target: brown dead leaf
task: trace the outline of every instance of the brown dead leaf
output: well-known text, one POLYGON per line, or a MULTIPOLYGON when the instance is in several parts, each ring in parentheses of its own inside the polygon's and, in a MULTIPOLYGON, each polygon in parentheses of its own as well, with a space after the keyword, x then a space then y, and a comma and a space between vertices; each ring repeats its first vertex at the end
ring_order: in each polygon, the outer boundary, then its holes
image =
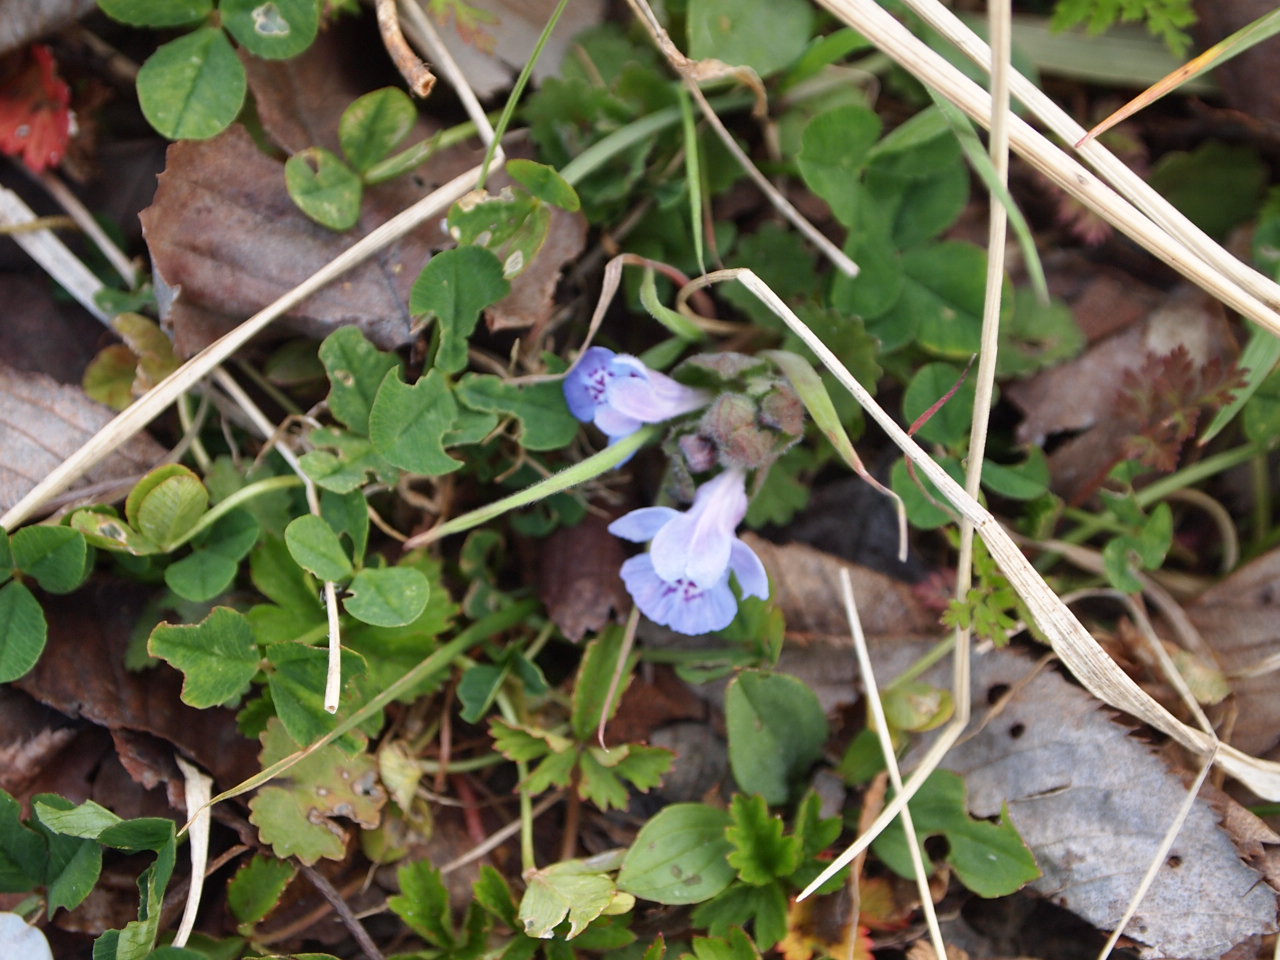
MULTIPOLYGON (((1182 777, 1093 698, 1051 666, 1042 669, 1015 649, 992 649, 972 658, 974 724, 942 763, 965 777, 971 813, 980 817, 998 816, 1004 804, 1045 874, 1032 888, 1105 931, 1118 920, 1186 792, 1182 777), (988 717, 987 711, 1012 691, 1012 696, 988 717)), ((1221 797, 1199 797, 1152 889, 1127 931, 1147 956, 1217 958, 1239 942, 1276 927, 1276 893, 1264 880, 1270 873, 1267 835, 1225 825, 1221 797), (1265 868, 1263 874, 1241 860, 1242 854, 1265 868)), ((855 703, 860 685, 835 573, 844 562, 809 548, 779 547, 751 538, 775 583, 775 596, 787 617, 789 641, 779 667, 812 685, 828 708, 855 703)), ((928 651, 937 640, 927 635, 931 615, 922 610, 907 586, 849 564, 877 678, 882 687, 928 651)), ((933 667, 922 679, 941 685, 949 684, 949 666, 933 667)))
POLYGON ((1280 653, 1280 550, 1273 550, 1231 574, 1186 607, 1186 613, 1216 654, 1219 664, 1227 675, 1238 707, 1238 716, 1231 734, 1232 744, 1253 755, 1267 756, 1280 747, 1280 666, 1267 669, 1266 662, 1280 653))
POLYGON ((609 520, 591 513, 577 526, 556 530, 540 544, 536 572, 539 583, 539 595, 546 607, 548 614, 568 639, 578 642, 587 634, 600 631, 616 611, 628 610, 630 601, 618 572, 626 556, 621 542, 606 531, 609 520))
MULTIPOLYGON (((200 766, 211 773, 220 788, 236 784, 257 770, 258 744, 238 734, 232 711, 221 709, 196 710, 180 702, 181 674, 164 665, 136 673, 123 666, 131 635, 142 617, 150 587, 94 578, 76 594, 74 604, 57 598, 43 605, 49 624, 48 644, 37 666, 15 685, 35 699, 73 718, 82 717, 113 731, 119 729, 150 734, 172 744, 200 766)), ((130 744, 130 764, 140 771, 146 762, 137 743, 130 744)), ((150 761, 148 777, 163 779, 162 764, 150 761)))
POLYGON ((50 283, 27 274, 0 273, 0 301, 5 307, 5 321, 0 326, 0 355, 16 368, 30 372, 46 374, 62 383, 77 384, 99 345, 112 339, 108 331, 77 304, 56 302, 50 283))
POLYGON ((1009 386, 1006 395, 1025 413, 1017 432, 1018 442, 1043 446, 1055 436, 1071 436, 1048 456, 1055 491, 1072 503, 1090 495, 1114 464, 1127 455, 1126 444, 1139 429, 1139 409, 1127 398, 1133 379, 1154 358, 1169 356, 1180 347, 1185 348, 1194 369, 1202 368, 1211 361, 1228 362, 1236 351, 1222 311, 1185 296, 1157 310, 1145 322, 1099 342, 1076 359, 1009 386))
MULTIPOLYGON (((0 508, 8 509, 55 467, 79 448, 115 416, 112 410, 87 398, 79 387, 60 385, 46 375, 20 372, 0 363, 0 508)), ((137 434, 83 477, 80 486, 89 485, 141 475, 158 463, 165 455, 164 449, 146 434, 137 434)))
MULTIPOLYGON (((242 127, 234 126, 213 140, 172 144, 153 204, 140 214, 157 276, 178 294, 165 321, 172 325, 178 354, 189 356, 317 271, 359 238, 430 191, 426 177, 406 178, 368 193, 361 221, 353 230, 337 234, 309 220, 293 203, 284 187, 283 164, 262 154, 242 127)), ((283 321, 290 329, 320 339, 339 326, 355 324, 378 346, 389 350, 412 340, 412 321, 407 308, 408 291, 433 248, 446 242, 438 226, 423 228, 387 248, 287 313, 283 321)))
POLYGON ((67 717, 38 703, 25 694, 10 687, 0 687, 0 788, 21 800, 31 794, 30 786, 76 735, 77 725, 67 717))

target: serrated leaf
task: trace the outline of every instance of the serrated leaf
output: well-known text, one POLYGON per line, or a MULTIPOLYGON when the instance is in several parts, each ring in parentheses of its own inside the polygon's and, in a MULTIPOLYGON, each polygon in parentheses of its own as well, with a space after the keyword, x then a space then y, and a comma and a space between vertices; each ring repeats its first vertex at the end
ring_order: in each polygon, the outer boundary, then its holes
POLYGON ((330 381, 330 390, 327 401, 331 414, 356 433, 367 436, 369 432, 369 415, 376 395, 386 373, 400 363, 394 354, 380 351, 368 340, 356 325, 338 328, 322 342, 319 349, 319 355, 330 381))
POLYGON ((506 296, 511 287, 503 275, 503 266, 494 254, 479 246, 464 246, 437 254, 425 266, 413 286, 410 298, 410 309, 416 315, 434 315, 440 327, 440 340, 434 367, 446 373, 458 372, 466 367, 469 341, 482 310, 506 296))
POLYGON ((784 835, 784 825, 780 817, 770 815, 764 799, 758 795, 734 795, 730 811, 732 823, 726 830, 726 837, 735 848, 728 856, 728 860, 745 883, 756 886, 772 882, 776 878, 787 878, 799 867, 803 848, 798 837, 784 835))
POLYGON ((787 932, 788 895, 778 881, 772 881, 759 887, 738 882, 712 900, 697 906, 692 916, 694 923, 716 937, 726 936, 749 925, 753 927, 753 940, 760 950, 770 950, 787 932))
MULTIPOLYGON (((694 937, 691 942, 694 960, 759 960, 760 953, 750 938, 740 928, 734 927, 725 938, 694 937)), ((688 960, 690 954, 684 954, 680 960, 688 960)))
POLYGON ((527 936, 543 939, 552 938, 555 927, 568 918, 569 926, 564 939, 572 940, 609 907, 616 893, 614 882, 608 875, 595 871, 581 860, 569 860, 532 872, 527 877, 528 885, 519 909, 519 919, 527 936))
POLYGON ((525 784, 526 790, 531 794, 536 795, 555 787, 567 787, 571 784, 574 770, 578 765, 579 756, 576 750, 567 749, 562 752, 552 753, 544 758, 532 771, 525 784))
POLYGON ((295 865, 259 853, 240 868, 227 886, 227 903, 232 912, 241 924, 252 925, 264 918, 275 907, 297 871, 295 865))
POLYGON ((605 699, 618 663, 618 658, 622 648, 624 632, 619 626, 612 625, 605 628, 601 635, 587 644, 574 686, 571 726, 575 738, 581 742, 588 742, 595 737, 603 716, 606 721, 614 715, 632 678, 631 671, 624 669, 612 702, 606 705, 605 699))
POLYGON ((322 147, 310 147, 295 153, 286 160, 284 170, 286 187, 292 200, 304 214, 318 223, 335 231, 345 231, 354 226, 359 218, 363 193, 363 185, 357 173, 330 151, 322 147))
POLYGON ((220 0, 219 11, 223 25, 241 45, 254 54, 265 59, 284 59, 293 57, 305 51, 315 39, 319 25, 319 8, 315 0, 220 0))
POLYGON ((45 591, 56 594, 68 593, 80 586, 87 574, 87 547, 84 536, 76 530, 62 526, 37 525, 23 528, 14 533, 11 539, 11 553, 12 565, 34 578, 45 591))
POLYGON ((203 27, 160 46, 140 68, 137 80, 139 103, 148 122, 161 134, 171 139, 207 139, 223 131, 238 116, 248 87, 245 71, 224 33, 214 27, 203 27))
POLYGON ((745 671, 731 682, 726 692, 725 715, 728 732, 730 764, 736 781, 745 792, 758 793, 770 804, 779 805, 787 802, 796 783, 820 756, 828 734, 826 716, 816 696, 801 680, 791 676, 760 671, 745 671))
POLYGON ((553 382, 526 384, 511 383, 493 375, 468 373, 462 377, 455 388, 455 394, 459 402, 476 411, 512 415, 521 422, 520 442, 527 450, 538 451, 559 449, 569 444, 577 433, 580 425, 568 410, 560 384, 553 382))
MULTIPOLYGON (((250 821, 256 825, 263 841, 271 845, 277 857, 284 859, 294 856, 309 866, 321 858, 340 859, 345 855, 346 830, 334 819, 340 816, 372 830, 377 825, 387 796, 378 781, 375 759, 366 754, 349 755, 336 745, 329 745, 310 752, 290 769, 286 787, 277 781, 260 789, 250 803, 250 821)), ((291 739, 278 719, 271 719, 261 738, 263 746, 261 761, 264 767, 297 751, 300 745, 291 739)))
POLYGON ((506 925, 515 930, 518 908, 507 882, 492 865, 486 864, 480 868, 480 875, 473 888, 473 896, 479 904, 506 925))
MULTIPOLYGON (((264 652, 271 667, 267 675, 268 687, 277 714, 289 736, 300 743, 310 744, 331 731, 341 715, 330 714, 324 707, 324 693, 327 675, 328 653, 326 649, 290 642, 270 644, 264 652)), ((345 649, 341 653, 341 668, 344 687, 343 709, 348 712, 359 705, 350 703, 351 678, 364 672, 364 663, 361 657, 345 649)), ((336 742, 347 748, 354 748, 359 742, 358 734, 348 733, 336 742)))
POLYGON ((429 583, 420 572, 411 568, 393 567, 381 569, 366 569, 358 572, 346 589, 348 595, 343 598, 343 607, 355 618, 369 624, 388 627, 402 626, 414 621, 425 610, 429 597, 429 583))
POLYGON ((428 860, 422 859, 402 867, 396 872, 401 894, 388 898, 387 906, 411 928, 430 943, 446 950, 454 946, 456 941, 451 915, 450 897, 438 868, 428 860))
POLYGON ((559 753, 569 751, 573 745, 572 741, 541 729, 511 723, 501 718, 495 717, 490 724, 490 733, 494 740, 495 748, 508 759, 513 761, 537 759, 551 753, 559 753))
POLYGON ((47 642, 47 625, 41 606, 28 587, 16 580, 0 586, 0 683, 7 683, 19 679, 31 670, 39 660, 47 642))
POLYGON ((581 209, 581 203, 574 189, 553 167, 530 160, 519 158, 512 158, 506 163, 505 172, 537 198, 571 212, 581 209))
POLYGON ((294 519, 285 529, 285 542, 292 557, 298 565, 322 580, 339 581, 351 576, 354 568, 334 529, 323 518, 312 514, 307 514, 294 519))
POLYGON ((378 390, 369 418, 369 435, 378 454, 394 465, 423 476, 440 476, 460 468, 463 464, 444 453, 443 440, 453 424, 457 407, 444 374, 438 369, 433 369, 411 386, 402 382, 397 369, 388 370, 378 390))
POLYGON ((261 664, 261 655, 250 624, 241 613, 227 607, 217 607, 199 624, 175 626, 164 623, 154 629, 148 642, 148 653, 166 661, 185 675, 180 699, 189 705, 200 709, 221 705, 235 705, 248 689, 261 664))
POLYGON ((409 133, 417 119, 417 111, 408 95, 397 87, 386 87, 366 94, 358 98, 344 110, 339 123, 339 141, 346 157, 357 171, 364 173, 387 156, 409 133))
POLYGON ((728 813, 702 804, 680 803, 666 806, 641 829, 625 858, 617 879, 617 888, 640 898, 666 904, 698 903, 716 895, 731 883, 736 873, 726 858, 733 848, 723 834, 730 821, 728 813))
POLYGON ((212 0, 100 0, 98 5, 110 18, 133 26, 159 28, 164 27, 174 27, 198 21, 212 12, 213 5, 212 0))

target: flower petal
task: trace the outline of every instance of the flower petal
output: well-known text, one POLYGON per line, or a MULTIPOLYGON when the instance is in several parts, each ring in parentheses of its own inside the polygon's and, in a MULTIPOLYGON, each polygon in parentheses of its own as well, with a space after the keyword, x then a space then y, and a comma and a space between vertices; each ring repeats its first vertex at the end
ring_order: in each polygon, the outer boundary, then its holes
POLYGON ((769 585, 767 573, 759 557, 750 546, 740 539, 736 538, 732 542, 729 566, 736 576, 744 596, 755 596, 766 600, 769 595, 769 585))
POLYGON ((730 550, 736 528, 746 512, 745 474, 740 470, 726 470, 698 489, 693 506, 683 515, 666 526, 655 537, 651 548, 657 573, 667 580, 688 579, 700 584, 715 583, 726 578, 730 560, 730 550))
MULTIPOLYGON (((613 409, 647 423, 662 422, 706 406, 711 400, 709 392, 686 386, 656 371, 646 371, 646 375, 617 376, 608 386, 608 403, 613 409)), ((614 370, 620 366, 615 362, 614 370)))
POLYGON ((562 382, 562 388, 571 413, 581 422, 590 422, 595 418, 597 410, 605 401, 608 381, 611 377, 610 366, 616 355, 612 351, 602 347, 592 347, 585 351, 562 382))
POLYGON ((643 554, 626 560, 621 569, 621 577, 637 606, 651 621, 688 635, 697 635, 722 629, 732 622, 737 610, 737 604, 726 580, 706 589, 685 581, 671 582, 663 580, 655 571, 649 555, 643 554))
POLYGON ((646 542, 652 539, 663 526, 680 515, 678 511, 668 507, 655 506, 634 510, 613 521, 608 527, 608 531, 616 536, 634 542, 646 542))

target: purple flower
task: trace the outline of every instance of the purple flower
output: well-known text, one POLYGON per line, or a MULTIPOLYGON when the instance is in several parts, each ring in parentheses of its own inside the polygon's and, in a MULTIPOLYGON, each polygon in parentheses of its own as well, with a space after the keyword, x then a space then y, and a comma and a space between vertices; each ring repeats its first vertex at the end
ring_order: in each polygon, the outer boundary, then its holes
POLYGON ((757 554, 734 534, 747 509, 744 471, 730 468, 700 487, 689 510, 684 512, 665 507, 651 507, 635 510, 614 521, 608 528, 614 535, 636 542, 652 541, 649 552, 628 559, 620 569, 624 583, 640 610, 653 621, 683 634, 698 635, 727 627, 737 612, 737 601, 729 585, 729 574, 734 572, 744 595, 767 598, 769 591, 767 574, 757 554))
POLYGON ((617 354, 607 348, 593 347, 585 351, 563 382, 564 394, 570 410, 579 421, 592 422, 613 440, 629 435, 645 424, 665 421, 705 406, 712 398, 707 391, 688 387, 659 372, 650 370, 635 356, 617 354))

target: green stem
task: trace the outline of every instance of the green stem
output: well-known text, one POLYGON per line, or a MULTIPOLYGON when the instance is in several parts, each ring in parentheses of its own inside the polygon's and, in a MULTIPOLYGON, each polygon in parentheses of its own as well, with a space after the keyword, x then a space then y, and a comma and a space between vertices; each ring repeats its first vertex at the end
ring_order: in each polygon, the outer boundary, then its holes
POLYGON ((949 654, 954 646, 955 634, 953 630, 945 638, 938 642, 934 646, 915 661, 889 683, 883 687, 881 692, 882 698, 884 694, 913 681, 949 654))
MULTIPOLYGON (((447 149, 477 135, 478 129, 475 121, 466 121, 416 143, 370 167, 363 175, 365 185, 376 185, 409 172, 419 166, 439 151, 447 149)), ((496 112, 491 118, 497 118, 496 112)))
POLYGON ((599 452, 529 487, 482 507, 459 516, 427 532, 412 542, 415 547, 467 530, 490 521, 507 512, 533 503, 593 478, 620 464, 658 434, 660 429, 659 425, 648 425, 599 452))
POLYGON ((175 540, 165 545, 165 552, 171 552, 186 543, 211 526, 228 513, 248 501, 264 494, 303 485, 303 479, 293 474, 265 478, 236 491, 202 515, 193 526, 175 540))
MULTIPOLYGON (((529 775, 528 761, 517 760, 518 792, 521 823, 521 848, 522 874, 526 875, 536 868, 536 859, 533 842, 533 802, 527 786, 529 775)), ((508 695, 504 692, 498 692, 495 701, 503 717, 509 724, 518 725, 521 721, 508 695)))
POLYGON ((472 758, 451 761, 447 764, 441 764, 437 761, 425 759, 419 760, 418 764, 425 773, 436 773, 442 770, 448 773, 458 773, 475 771, 506 762, 506 758, 496 752, 472 758))
POLYGON ((338 722, 334 729, 307 747, 275 763, 229 790, 212 798, 206 808, 224 800, 242 795, 281 775, 305 758, 371 718, 402 694, 451 667, 455 658, 485 640, 525 621, 538 607, 538 600, 529 598, 488 615, 461 632, 456 638, 442 646, 348 717, 338 722))
POLYGON ((479 179, 479 186, 483 187, 487 181, 494 155, 510 123, 532 73, 534 66, 540 58, 550 36, 568 4, 568 0, 560 0, 543 29, 534 48, 517 78, 496 126, 493 141, 488 145, 479 179))

